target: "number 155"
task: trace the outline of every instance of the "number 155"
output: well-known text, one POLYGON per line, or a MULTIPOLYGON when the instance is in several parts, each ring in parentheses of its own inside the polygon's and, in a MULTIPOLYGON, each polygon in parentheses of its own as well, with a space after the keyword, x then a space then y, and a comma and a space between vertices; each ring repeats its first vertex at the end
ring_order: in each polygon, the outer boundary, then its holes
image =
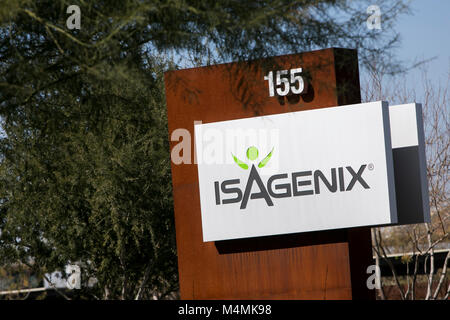
MULTIPOLYGON (((277 95, 282 96, 287 96, 290 92, 294 94, 300 94, 305 93, 306 89, 305 82, 303 78, 300 74, 302 72, 302 68, 297 68, 293 69, 287 70, 282 70, 276 71, 276 77, 275 82, 277 95)), ((273 71, 269 71, 268 75, 264 76, 264 80, 267 80, 269 85, 269 96, 272 97, 275 95, 275 91, 273 71)))

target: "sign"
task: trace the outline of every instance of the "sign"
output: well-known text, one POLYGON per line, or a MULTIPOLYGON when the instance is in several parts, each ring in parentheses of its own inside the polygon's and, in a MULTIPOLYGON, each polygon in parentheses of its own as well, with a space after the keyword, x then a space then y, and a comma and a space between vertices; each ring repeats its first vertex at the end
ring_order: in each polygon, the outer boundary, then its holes
POLYGON ((362 226, 370 226, 396 223, 397 219, 391 137, 389 123, 389 108, 387 102, 375 102, 305 111, 195 125, 196 156, 198 160, 198 171, 203 237, 203 242, 211 241, 334 229, 362 226))
MULTIPOLYGON (((240 62, 165 72, 165 79, 168 125, 171 152, 183 160, 171 162, 180 292, 181 299, 331 299, 374 298, 374 292, 366 288, 367 266, 372 264, 370 227, 299 233, 211 242, 203 242, 202 212, 208 214, 201 206, 198 165, 213 164, 219 174, 227 169, 229 174, 219 177, 212 176, 211 209, 216 210, 214 182, 237 178, 242 180, 238 186, 242 190, 249 176, 251 165, 256 163, 256 168, 266 186, 270 175, 320 169, 330 179, 331 170, 316 163, 312 166, 300 163, 293 171, 283 171, 283 159, 292 157, 291 152, 275 149, 262 168, 257 166, 272 150, 271 142, 282 138, 278 131, 256 132, 258 141, 241 147, 236 144, 234 154, 246 169, 239 166, 226 148, 215 148, 211 142, 221 135, 216 131, 204 131, 204 145, 199 145, 194 138, 194 123, 210 124, 225 121, 319 109, 361 103, 357 51, 349 49, 332 48, 310 52, 286 55, 248 62, 240 62), (258 157, 251 162, 247 156, 247 148, 254 146, 248 153, 252 159, 258 151, 258 157), (195 151, 203 157, 198 159, 195 151)), ((245 211, 250 211, 256 202, 266 203, 264 199, 249 199, 245 211)), ((228 210, 233 207, 240 211, 240 203, 220 204, 228 210)), ((273 198, 274 207, 281 202, 290 198, 273 198)), ((366 174, 378 170, 376 165, 373 171, 364 170, 362 176, 368 184, 366 174)), ((358 190, 362 187, 357 180, 350 193, 358 190)), ((232 194, 220 194, 221 200, 236 196, 232 194)), ((321 195, 329 191, 320 181, 321 195)), ((311 196, 296 196, 295 200, 305 199, 311 196)), ((316 131, 324 130, 325 126, 320 125, 316 131)), ((351 174, 345 168, 345 175, 350 178, 351 174)), ((272 182, 278 185, 282 180, 272 182)), ((281 188, 274 192, 284 192, 281 188)))

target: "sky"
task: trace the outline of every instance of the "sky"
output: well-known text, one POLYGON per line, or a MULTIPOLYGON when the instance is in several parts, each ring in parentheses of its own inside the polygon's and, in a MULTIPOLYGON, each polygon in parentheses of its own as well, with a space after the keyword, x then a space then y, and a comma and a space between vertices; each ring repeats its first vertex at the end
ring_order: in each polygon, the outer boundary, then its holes
MULTIPOLYGON (((412 0, 411 4, 412 14, 400 17, 397 25, 398 31, 401 37, 400 47, 397 51, 399 59, 408 62, 412 62, 416 59, 429 59, 435 57, 437 58, 427 64, 428 75, 434 84, 437 84, 440 80, 443 84, 447 79, 450 71, 450 0, 412 0)), ((408 74, 409 81, 419 80, 420 71, 416 70, 408 74)))

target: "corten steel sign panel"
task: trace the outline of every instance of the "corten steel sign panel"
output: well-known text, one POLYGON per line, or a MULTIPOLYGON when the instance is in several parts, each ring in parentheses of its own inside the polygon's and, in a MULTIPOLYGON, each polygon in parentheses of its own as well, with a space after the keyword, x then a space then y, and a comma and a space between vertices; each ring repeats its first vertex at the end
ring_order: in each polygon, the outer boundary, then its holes
POLYGON ((354 227, 392 224, 397 222, 396 204, 388 103, 379 101, 345 106, 295 112, 195 125, 195 139, 201 203, 203 241, 213 241, 354 227))
MULTIPOLYGON (((202 234, 198 174, 196 164, 176 164, 172 163, 172 176, 181 299, 334 299, 373 298, 374 294, 366 288, 366 267, 372 263, 370 228, 349 229, 212 242, 203 243, 202 234)), ((192 137, 189 142, 194 150, 194 121, 206 123, 343 105, 360 102, 359 76, 356 51, 344 49, 327 49, 313 52, 283 56, 268 60, 249 63, 237 63, 167 72, 165 76, 166 93, 170 136, 178 128, 186 128, 192 137), (289 70, 301 67, 308 82, 307 93, 302 95, 290 94, 286 96, 270 95, 268 83, 264 78, 270 71, 289 70)), ((180 142, 171 141, 171 151, 180 142)), ((187 155, 194 163, 194 151, 187 155)))

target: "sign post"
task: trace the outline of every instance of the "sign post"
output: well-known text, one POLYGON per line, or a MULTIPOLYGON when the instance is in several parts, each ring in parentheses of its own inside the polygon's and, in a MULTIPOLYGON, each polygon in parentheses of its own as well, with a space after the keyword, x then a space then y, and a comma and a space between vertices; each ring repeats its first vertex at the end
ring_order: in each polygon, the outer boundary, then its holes
MULTIPOLYGON (((202 224, 198 165, 205 159, 196 159, 204 153, 195 152, 194 125, 293 112, 360 103, 360 92, 357 53, 353 50, 333 48, 311 52, 277 57, 261 61, 228 64, 166 72, 165 79, 172 157, 177 156, 179 161, 172 161, 172 176, 181 299, 373 299, 376 295, 366 287, 367 267, 372 264, 371 236, 369 227, 259 236, 242 238, 211 237, 211 241, 204 242, 202 224)), ((256 159, 257 150, 252 149, 247 152, 248 159, 256 159)), ((241 156, 235 164, 244 166, 241 156)))

